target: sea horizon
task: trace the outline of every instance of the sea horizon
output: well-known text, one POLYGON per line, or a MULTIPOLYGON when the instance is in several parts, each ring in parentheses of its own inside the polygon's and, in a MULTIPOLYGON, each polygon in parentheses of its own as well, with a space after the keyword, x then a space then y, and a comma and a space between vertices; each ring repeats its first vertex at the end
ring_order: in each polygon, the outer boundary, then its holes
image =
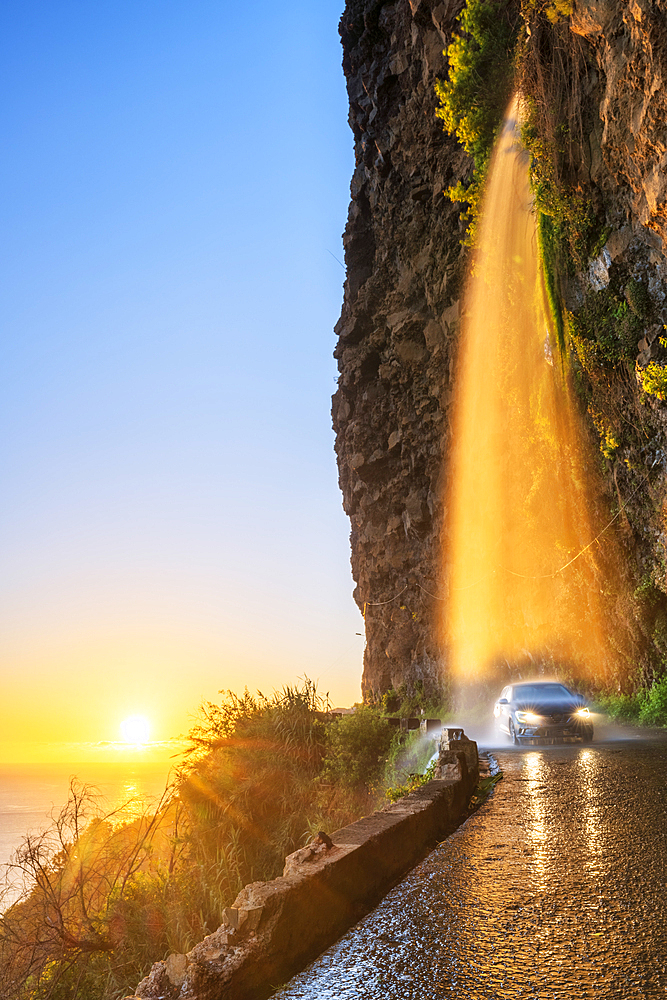
MULTIPOLYGON (((8 868, 16 851, 29 836, 38 836, 49 828, 67 802, 72 780, 86 787, 95 813, 113 817, 114 822, 130 821, 145 811, 157 807, 174 776, 172 770, 177 761, 167 757, 138 759, 130 754, 120 759, 109 759, 102 750, 94 759, 0 761, 0 891, 3 874, 7 875, 9 883, 15 886, 0 901, 0 912, 18 897, 18 889, 14 873, 8 868)), ((88 744, 77 744, 84 758, 91 749, 88 744)))
POLYGON ((55 763, 59 764, 136 763, 172 764, 181 757, 188 744, 184 736, 164 740, 133 744, 123 741, 112 741, 108 740, 80 742, 70 741, 0 741, 0 766, 7 764, 44 764, 55 763))

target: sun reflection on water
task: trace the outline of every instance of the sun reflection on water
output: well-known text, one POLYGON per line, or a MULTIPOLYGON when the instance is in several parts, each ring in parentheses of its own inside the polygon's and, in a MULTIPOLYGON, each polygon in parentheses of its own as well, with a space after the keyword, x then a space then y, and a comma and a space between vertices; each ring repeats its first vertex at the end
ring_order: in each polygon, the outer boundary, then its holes
POLYGON ((602 804, 600 800, 599 790, 601 786, 601 762, 599 754, 589 749, 584 749, 579 754, 576 763, 581 777, 580 786, 582 793, 581 813, 585 848, 583 863, 591 873, 597 872, 601 877, 609 871, 608 847, 606 843, 606 830, 602 818, 602 804))
POLYGON ((528 835, 528 840, 533 850, 533 861, 534 875, 539 878, 539 884, 543 886, 547 877, 547 817, 542 792, 547 777, 542 754, 534 752, 526 755, 524 767, 528 775, 527 788, 530 798, 529 808, 530 824, 527 831, 528 835))

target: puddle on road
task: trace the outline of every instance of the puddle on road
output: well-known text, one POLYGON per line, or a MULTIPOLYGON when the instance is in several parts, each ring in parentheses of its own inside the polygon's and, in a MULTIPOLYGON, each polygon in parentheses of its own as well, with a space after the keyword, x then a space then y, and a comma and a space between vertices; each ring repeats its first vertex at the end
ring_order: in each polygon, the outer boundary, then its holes
POLYGON ((276 996, 282 1000, 429 998, 576 1000, 650 1000, 667 997, 667 741, 644 741, 637 743, 499 750, 496 755, 505 773, 490 802, 404 879, 378 908, 276 996))

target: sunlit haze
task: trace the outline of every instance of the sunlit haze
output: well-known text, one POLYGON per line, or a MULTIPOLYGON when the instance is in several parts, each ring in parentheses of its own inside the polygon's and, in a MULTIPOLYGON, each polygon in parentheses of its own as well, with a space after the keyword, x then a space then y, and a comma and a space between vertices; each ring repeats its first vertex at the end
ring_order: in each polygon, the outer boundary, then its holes
POLYGON ((0 759, 58 754, 59 745, 118 743, 119 720, 145 713, 156 747, 188 730, 199 703, 226 688, 270 691, 307 673, 337 706, 358 700, 363 642, 349 565, 349 527, 338 490, 329 405, 336 378, 333 329, 342 301, 342 244, 354 160, 337 29, 341 2, 300 0, 289 8, 270 0, 248 7, 206 0, 8 1, 0 12, 3 86, 1 167, 3 192, 2 429, 0 674, 2 682, 0 759))

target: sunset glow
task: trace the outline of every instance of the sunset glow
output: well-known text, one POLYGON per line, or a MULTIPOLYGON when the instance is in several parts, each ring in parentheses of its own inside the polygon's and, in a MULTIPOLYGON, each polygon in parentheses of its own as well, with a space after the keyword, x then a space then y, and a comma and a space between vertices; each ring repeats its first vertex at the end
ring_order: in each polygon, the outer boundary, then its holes
POLYGON ((128 743, 137 744, 143 744, 148 742, 150 737, 150 725, 149 721, 145 716, 139 715, 134 715, 126 719, 120 723, 120 729, 123 740, 128 743))
POLYGON ((172 755, 172 741, 189 731, 201 701, 216 700, 220 689, 267 691, 312 673, 337 706, 358 701, 364 641, 350 570, 348 522, 338 494, 328 401, 338 373, 332 351, 344 276, 342 237, 354 161, 338 36, 339 4, 304 4, 303 32, 294 34, 280 5, 261 5, 263 30, 295 54, 287 75, 282 52, 264 53, 262 67, 279 85, 271 88, 271 149, 280 165, 274 186, 257 200, 255 167, 240 166, 228 149, 251 150, 254 108, 266 101, 265 86, 246 55, 247 19, 217 3, 166 5, 156 33, 152 7, 126 1, 77 7, 75 31, 55 6, 11 2, 3 11, 4 72, 11 81, 11 100, 3 102, 4 186, 11 211, 3 217, 3 345, 11 357, 10 391, 3 391, 3 453, 0 521, 3 533, 3 611, 0 623, 0 761, 87 760, 172 755), (294 96, 304 64, 317 66, 318 91, 309 90, 308 134, 294 96), (150 737, 121 736, 120 722, 142 712, 150 722, 150 737), (325 166, 302 193, 301 165, 312 158, 325 166), (254 273, 258 253, 268 262, 260 286, 254 273), (221 105, 219 97, 237 89, 243 100, 221 105))

